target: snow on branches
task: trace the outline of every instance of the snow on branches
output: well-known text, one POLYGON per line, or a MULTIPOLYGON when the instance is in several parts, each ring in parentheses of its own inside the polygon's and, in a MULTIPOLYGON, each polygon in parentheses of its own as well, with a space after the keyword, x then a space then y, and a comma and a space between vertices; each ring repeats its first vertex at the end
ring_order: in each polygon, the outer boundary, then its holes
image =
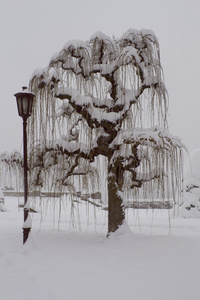
POLYGON ((174 182, 180 184, 181 160, 180 155, 183 146, 179 138, 172 136, 167 129, 167 115, 168 101, 166 89, 163 81, 158 40, 152 31, 130 29, 122 35, 119 39, 111 38, 100 32, 93 34, 89 40, 84 42, 75 40, 67 42, 61 51, 52 57, 48 66, 34 72, 30 81, 30 88, 36 95, 36 100, 33 110, 33 114, 29 121, 29 130, 34 142, 33 149, 41 149, 32 156, 33 174, 37 168, 36 177, 53 168, 57 179, 64 184, 70 177, 78 175, 95 174, 91 169, 95 168, 95 162, 104 155, 107 166, 106 171, 108 182, 108 197, 119 200, 119 192, 124 193, 127 188, 130 190, 140 188, 147 184, 145 197, 150 197, 149 193, 157 181, 156 189, 160 189, 164 199, 169 186, 169 179, 174 189, 174 182), (83 170, 78 174, 77 169, 83 170), (48 158, 49 162, 43 162, 48 158), (62 166, 64 172, 60 172, 62 166))

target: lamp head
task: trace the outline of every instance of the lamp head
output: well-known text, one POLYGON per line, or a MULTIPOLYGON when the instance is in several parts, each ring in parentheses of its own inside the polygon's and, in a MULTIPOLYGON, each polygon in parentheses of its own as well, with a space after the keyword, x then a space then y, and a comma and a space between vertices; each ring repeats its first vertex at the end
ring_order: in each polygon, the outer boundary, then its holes
POLYGON ((23 118, 24 119, 26 119, 31 116, 33 103, 33 100, 35 96, 36 95, 28 91, 27 87, 22 87, 22 91, 18 93, 14 94, 14 95, 16 98, 18 110, 19 116, 23 118))

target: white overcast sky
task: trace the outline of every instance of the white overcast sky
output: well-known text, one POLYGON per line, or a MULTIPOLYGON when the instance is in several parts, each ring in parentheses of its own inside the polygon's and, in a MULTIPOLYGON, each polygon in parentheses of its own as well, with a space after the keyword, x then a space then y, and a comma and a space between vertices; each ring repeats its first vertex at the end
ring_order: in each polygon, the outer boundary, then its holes
POLYGON ((32 73, 35 69, 46 66, 54 53, 61 50, 67 40, 76 39, 87 40, 95 32, 99 30, 111 36, 119 37, 130 28, 140 29, 145 28, 153 30, 159 39, 161 54, 161 62, 164 70, 165 80, 169 95, 169 126, 170 132, 181 137, 189 151, 200 148, 200 59, 200 0, 0 0, 0 134, 0 153, 4 151, 22 150, 22 120, 18 115, 14 93, 21 91, 21 87, 28 84, 32 73))

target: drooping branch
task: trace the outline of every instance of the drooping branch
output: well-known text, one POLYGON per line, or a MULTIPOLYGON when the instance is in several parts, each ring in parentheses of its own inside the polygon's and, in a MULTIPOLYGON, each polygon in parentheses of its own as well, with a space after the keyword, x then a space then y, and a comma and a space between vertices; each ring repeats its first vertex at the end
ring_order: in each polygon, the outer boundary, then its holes
POLYGON ((32 166, 31 170, 32 176, 32 180, 31 184, 34 186, 43 186, 44 182, 43 180, 44 172, 51 172, 52 169, 56 167, 57 171, 57 175, 54 181, 57 184, 64 186, 73 185, 70 181, 70 177, 87 175, 91 174, 95 172, 95 168, 89 165, 94 158, 91 157, 91 153, 86 152, 82 149, 74 148, 74 145, 72 146, 73 143, 67 147, 62 144, 58 141, 55 146, 50 148, 46 147, 44 148, 40 147, 34 148, 31 154, 32 160, 32 166), (84 161, 87 162, 89 163, 84 163, 84 161), (82 160, 82 163, 79 161, 82 160))
POLYGON ((113 147, 117 145, 126 144, 132 144, 136 143, 142 145, 148 145, 155 148, 166 149, 170 150, 172 146, 180 148, 180 149, 184 147, 182 143, 180 138, 169 133, 170 132, 166 129, 162 128, 158 126, 153 126, 155 127, 147 128, 136 128, 133 130, 120 130, 116 138, 113 142, 112 145, 113 147))
MULTIPOLYGON (((138 98, 140 98, 144 91, 151 88, 157 90, 159 82, 153 77, 152 80, 148 80, 148 84, 146 83, 141 86, 136 90, 131 90, 125 89, 123 94, 118 95, 118 99, 114 104, 114 100, 110 99, 106 99, 103 101, 93 97, 80 95, 77 90, 71 88, 67 88, 61 87, 56 90, 54 96, 60 99, 68 99, 73 109, 85 119, 88 125, 91 129, 103 127, 105 131, 108 131, 108 128, 112 127, 113 128, 122 123, 123 120, 125 120, 129 113, 133 104, 137 103, 138 98)), ((159 85, 159 89, 161 88, 159 85)), ((164 89, 164 85, 162 88, 164 89)))

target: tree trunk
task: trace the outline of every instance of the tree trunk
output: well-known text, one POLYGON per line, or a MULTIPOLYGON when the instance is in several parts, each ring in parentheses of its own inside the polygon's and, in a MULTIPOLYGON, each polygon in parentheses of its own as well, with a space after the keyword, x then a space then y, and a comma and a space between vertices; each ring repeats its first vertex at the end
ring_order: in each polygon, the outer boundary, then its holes
POLYGON ((118 182, 117 173, 116 175, 116 170, 110 166, 109 168, 108 166, 108 237, 111 232, 115 232, 119 227, 121 225, 122 225, 125 219, 125 213, 124 209, 123 200, 121 196, 120 195, 117 182, 118 182))

